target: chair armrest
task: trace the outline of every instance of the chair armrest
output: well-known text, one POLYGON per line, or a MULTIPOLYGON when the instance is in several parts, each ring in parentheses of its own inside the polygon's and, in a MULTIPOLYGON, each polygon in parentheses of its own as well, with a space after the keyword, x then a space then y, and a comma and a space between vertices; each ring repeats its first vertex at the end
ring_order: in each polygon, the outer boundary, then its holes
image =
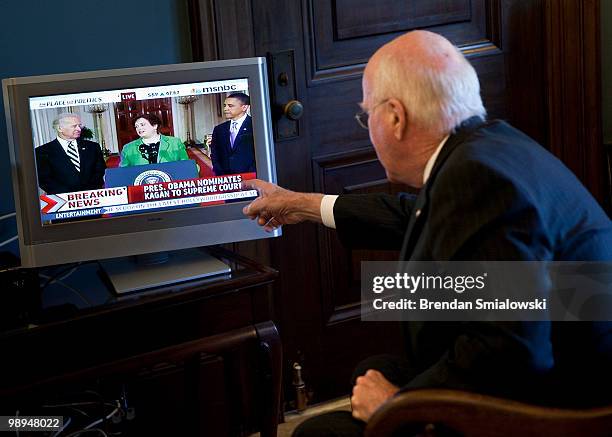
POLYGON ((365 432, 366 437, 380 437, 391 436, 397 430, 412 424, 416 432, 420 432, 428 424, 440 425, 470 437, 540 436, 544 435, 565 436, 612 436, 612 406, 584 409, 567 409, 537 406, 491 396, 461 391, 440 389, 424 389, 400 393, 385 404, 369 419, 365 432))

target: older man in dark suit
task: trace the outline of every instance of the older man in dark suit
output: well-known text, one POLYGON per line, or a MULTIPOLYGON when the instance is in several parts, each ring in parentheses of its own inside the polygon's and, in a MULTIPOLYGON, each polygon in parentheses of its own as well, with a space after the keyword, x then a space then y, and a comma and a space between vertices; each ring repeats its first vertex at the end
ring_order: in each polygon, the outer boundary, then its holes
POLYGON ((90 190, 103 188, 104 184, 103 178, 106 166, 99 144, 91 141, 80 139, 81 131, 81 121, 78 115, 70 113, 60 114, 52 124, 57 133, 56 139, 35 149, 39 187, 48 194, 54 194, 90 190))
POLYGON ((247 113, 250 103, 249 96, 240 92, 229 94, 224 102, 224 115, 229 120, 213 128, 211 151, 214 175, 220 175, 255 172, 256 168, 253 139, 252 122, 251 118, 247 113))
MULTIPOLYGON (((243 210, 267 228, 308 220, 318 221, 337 230, 342 241, 349 246, 401 250, 401 259, 411 261, 481 260, 526 261, 612 261, 612 227, 609 219, 585 188, 562 163, 527 136, 502 121, 486 121, 476 73, 461 53, 440 35, 415 30, 383 46, 369 61, 363 76, 363 111, 357 117, 362 126, 369 129, 370 137, 389 180, 421 188, 418 196, 377 194, 329 196, 292 192, 261 181, 246 182, 260 191, 261 196, 243 210)), ((612 324, 608 322, 517 322, 407 323, 408 361, 386 357, 366 361, 358 367, 354 382, 351 413, 337 412, 309 420, 296 431, 295 436, 324 435, 360 435, 369 417, 397 391, 434 387, 474 391, 547 404, 583 404, 609 402, 612 398, 610 368, 612 361, 612 324)))

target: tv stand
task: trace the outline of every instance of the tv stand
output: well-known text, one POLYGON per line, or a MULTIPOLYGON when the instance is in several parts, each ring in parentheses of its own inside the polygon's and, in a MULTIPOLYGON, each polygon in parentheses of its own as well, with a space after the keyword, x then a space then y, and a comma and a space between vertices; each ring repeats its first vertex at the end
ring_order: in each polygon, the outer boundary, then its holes
MULTIPOLYGON (((86 291, 105 286, 98 276, 98 263, 83 265, 75 275, 86 278, 87 284, 76 284, 94 305, 60 315, 56 312, 43 322, 0 332, 0 349, 11 351, 11 359, 4 360, 0 380, 0 411, 34 415, 49 414, 41 405, 60 404, 68 397, 80 393, 98 393, 98 398, 113 403, 125 393, 126 407, 134 416, 125 435, 186 435, 245 436, 257 431, 264 437, 275 436, 279 415, 281 379, 281 343, 274 322, 273 284, 278 272, 263 265, 220 248, 213 248, 210 253, 232 268, 228 276, 201 278, 126 295, 117 295, 108 290, 106 298, 96 300, 86 291)), ((52 288, 43 291, 53 294, 58 290, 52 288)))
POLYGON ((101 260, 100 263, 110 282, 115 293, 122 294, 203 278, 220 275, 228 275, 231 271, 230 267, 203 249, 185 249, 176 251, 101 260))

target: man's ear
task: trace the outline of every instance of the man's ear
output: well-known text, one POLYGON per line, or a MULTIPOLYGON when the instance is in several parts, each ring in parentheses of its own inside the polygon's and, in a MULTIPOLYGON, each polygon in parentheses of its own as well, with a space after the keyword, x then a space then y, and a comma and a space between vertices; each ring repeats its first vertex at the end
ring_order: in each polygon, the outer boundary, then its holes
POLYGON ((391 98, 388 103, 390 108, 391 114, 390 113, 391 119, 393 134, 398 141, 404 137, 406 130, 408 122, 408 115, 402 102, 395 98, 391 98))

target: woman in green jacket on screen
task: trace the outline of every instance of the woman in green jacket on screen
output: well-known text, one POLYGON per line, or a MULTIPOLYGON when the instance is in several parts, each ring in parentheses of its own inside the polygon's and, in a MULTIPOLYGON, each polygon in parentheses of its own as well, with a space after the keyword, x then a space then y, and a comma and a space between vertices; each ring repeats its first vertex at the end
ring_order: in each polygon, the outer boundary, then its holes
POLYGON ((120 166, 125 167, 159 163, 170 162, 189 159, 184 145, 179 138, 163 135, 158 132, 158 128, 161 122, 157 116, 153 114, 142 114, 137 117, 134 124, 136 131, 140 138, 131 142, 126 144, 122 149, 120 166))

